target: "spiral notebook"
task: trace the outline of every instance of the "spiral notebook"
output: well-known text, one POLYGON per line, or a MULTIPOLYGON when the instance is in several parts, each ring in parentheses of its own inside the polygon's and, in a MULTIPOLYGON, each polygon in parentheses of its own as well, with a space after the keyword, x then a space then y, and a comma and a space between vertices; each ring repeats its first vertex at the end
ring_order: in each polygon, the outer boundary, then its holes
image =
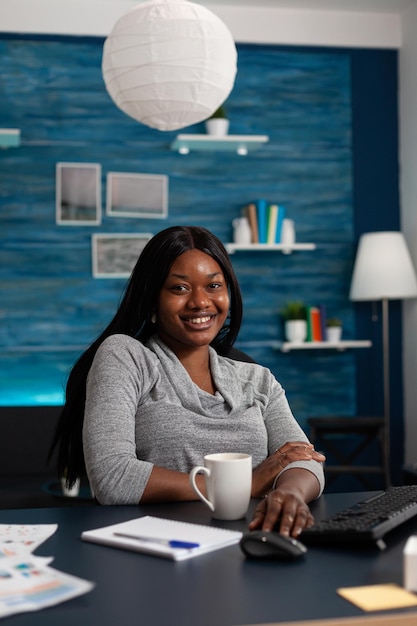
POLYGON ((170 559, 180 561, 239 543, 242 532, 214 527, 149 516, 145 516, 125 522, 82 532, 81 536, 82 540, 170 559))

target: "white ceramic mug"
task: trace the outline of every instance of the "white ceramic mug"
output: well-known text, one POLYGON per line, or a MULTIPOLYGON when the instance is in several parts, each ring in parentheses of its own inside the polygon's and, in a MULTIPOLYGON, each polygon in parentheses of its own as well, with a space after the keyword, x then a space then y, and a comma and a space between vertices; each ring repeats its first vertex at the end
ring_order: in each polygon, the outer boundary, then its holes
POLYGON ((226 520, 234 520, 243 518, 246 514, 250 502, 252 481, 252 459, 251 455, 240 453, 219 453, 204 456, 204 466, 195 466, 190 473, 190 483, 198 497, 211 509, 214 518, 226 520), (207 498, 203 495, 196 485, 196 476, 199 472, 205 475, 207 498))

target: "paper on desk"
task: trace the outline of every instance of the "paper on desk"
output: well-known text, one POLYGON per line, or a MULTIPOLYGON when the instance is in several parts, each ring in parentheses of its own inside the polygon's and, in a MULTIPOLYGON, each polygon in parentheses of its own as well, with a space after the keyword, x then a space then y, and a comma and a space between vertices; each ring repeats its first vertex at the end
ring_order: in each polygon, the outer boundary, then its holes
POLYGON ((0 556, 7 556, 7 551, 16 550, 20 547, 24 548, 28 551, 32 552, 57 531, 58 525, 54 524, 29 525, 13 524, 0 524, 0 556), (6 551, 6 555, 1 553, 6 551))
POLYGON ((0 618, 14 614, 36 610, 55 605, 90 591, 95 585, 92 583, 48 567, 45 563, 48 559, 37 557, 27 553, 26 556, 6 558, 0 560, 0 618))
POLYGON ((48 566, 54 557, 39 557, 31 553, 57 530, 57 524, 29 525, 0 524, 0 618, 13 614, 37 610, 57 604, 88 592, 94 587, 94 583, 63 573, 48 566))
POLYGON ((410 592, 395 584, 382 584, 378 585, 374 585, 337 589, 337 593, 363 610, 368 611, 387 610, 415 606, 417 606, 417 596, 410 592))

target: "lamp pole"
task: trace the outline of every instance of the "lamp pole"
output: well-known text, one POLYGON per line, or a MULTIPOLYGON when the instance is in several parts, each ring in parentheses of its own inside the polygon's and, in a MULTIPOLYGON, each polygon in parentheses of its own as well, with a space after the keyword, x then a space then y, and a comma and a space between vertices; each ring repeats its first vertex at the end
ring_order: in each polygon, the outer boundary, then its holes
POLYGON ((382 298, 382 328, 383 350, 383 376, 384 398, 384 435, 383 448, 386 486, 388 487, 391 485, 390 472, 390 375, 389 352, 389 302, 387 298, 382 298))
POLYGON ((350 290, 350 299, 354 301, 367 301, 382 302, 382 334, 383 370, 384 414, 382 420, 384 426, 383 431, 380 435, 386 485, 391 485, 390 457, 391 448, 390 435, 391 420, 390 413, 390 373, 389 318, 389 300, 396 299, 417 298, 417 279, 409 251, 403 234, 398 231, 388 231, 386 232, 365 233, 361 235, 357 251, 350 290))

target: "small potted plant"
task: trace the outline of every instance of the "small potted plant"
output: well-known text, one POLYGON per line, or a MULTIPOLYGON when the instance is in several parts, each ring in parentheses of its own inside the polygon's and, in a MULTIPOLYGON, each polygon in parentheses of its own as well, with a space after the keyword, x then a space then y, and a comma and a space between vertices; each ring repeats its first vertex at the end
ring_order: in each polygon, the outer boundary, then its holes
POLYGON ((328 342, 336 343, 341 340, 342 332, 342 321, 338 318, 328 318, 326 321, 326 338, 328 342))
POLYGON ((229 126, 229 122, 224 105, 219 106, 205 122, 205 126, 207 134, 218 136, 224 136, 228 134, 229 126))
POLYGON ((305 341, 307 337, 307 306, 301 301, 289 301, 281 311, 281 314, 284 320, 285 328, 285 334, 287 341, 294 343, 300 343, 305 341))

